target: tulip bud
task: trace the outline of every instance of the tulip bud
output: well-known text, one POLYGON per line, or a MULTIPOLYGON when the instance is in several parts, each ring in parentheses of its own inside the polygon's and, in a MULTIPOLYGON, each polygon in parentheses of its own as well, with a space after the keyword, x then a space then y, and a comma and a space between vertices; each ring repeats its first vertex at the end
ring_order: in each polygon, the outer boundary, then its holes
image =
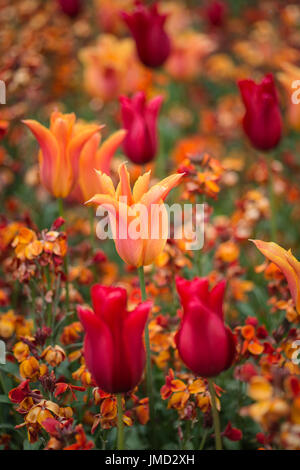
POLYGON ((97 284, 92 287, 91 294, 94 311, 78 306, 78 314, 85 330, 84 353, 86 363, 98 387, 109 393, 124 393, 133 389, 141 379, 145 363, 145 353, 143 341, 143 332, 151 306, 151 302, 144 302, 128 313, 126 309, 127 297, 126 289, 120 288, 108 287, 97 284))
POLYGON ((238 83, 243 101, 246 108, 246 112, 243 121, 244 130, 254 147, 260 150, 269 150, 277 146, 280 140, 282 131, 282 122, 278 99, 277 92, 272 74, 267 74, 259 85, 252 80, 240 80, 238 83))
POLYGON ((124 20, 129 28, 136 43, 137 52, 140 59, 143 64, 150 67, 159 67, 165 62, 169 55, 171 50, 170 39, 165 31, 164 26, 167 16, 159 14, 158 7, 156 3, 148 7, 137 1, 136 6, 132 14, 126 12, 122 12, 122 16, 124 20))
POLYGON ((215 0, 210 3, 206 10, 206 14, 207 18, 211 25, 217 27, 221 27, 224 23, 224 21, 226 13, 226 5, 225 3, 221 1, 215 0))
POLYGON ((158 143, 157 128, 157 121, 160 108, 163 100, 162 96, 157 96, 146 104, 146 97, 144 92, 139 92, 134 95, 132 99, 124 96, 120 97, 121 109, 121 114, 123 127, 128 131, 123 143, 123 148, 126 155, 133 163, 140 164, 145 164, 152 160, 156 155, 158 143))
POLYGON ((231 366, 235 355, 235 342, 232 334, 229 328, 224 325, 223 312, 223 300, 225 289, 225 282, 219 282, 210 292, 208 278, 195 278, 191 281, 178 277, 176 280, 176 286, 183 308, 184 313, 179 330, 176 336, 176 342, 179 354, 185 365, 196 374, 203 377, 212 377, 217 375, 231 366))
POLYGON ((74 17, 78 15, 80 11, 81 7, 81 3, 80 0, 58 0, 58 2, 62 10, 66 15, 70 17, 74 17))

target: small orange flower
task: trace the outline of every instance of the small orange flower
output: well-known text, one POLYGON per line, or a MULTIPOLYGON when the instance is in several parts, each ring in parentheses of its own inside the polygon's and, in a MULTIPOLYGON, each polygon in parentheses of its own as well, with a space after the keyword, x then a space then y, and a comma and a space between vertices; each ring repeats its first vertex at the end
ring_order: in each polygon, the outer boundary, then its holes
POLYGON ((42 353, 40 358, 44 358, 47 363, 53 367, 57 366, 62 362, 65 360, 66 356, 65 352, 60 346, 56 345, 54 347, 52 346, 48 346, 42 353))
POLYGON ((30 379, 34 381, 37 379, 40 374, 39 362, 38 361, 35 357, 31 356, 27 358, 21 363, 19 368, 21 376, 26 379, 30 379))
POLYGON ((21 341, 19 342, 18 342, 14 345, 13 352, 16 359, 20 362, 24 361, 29 355, 30 353, 29 346, 21 341))

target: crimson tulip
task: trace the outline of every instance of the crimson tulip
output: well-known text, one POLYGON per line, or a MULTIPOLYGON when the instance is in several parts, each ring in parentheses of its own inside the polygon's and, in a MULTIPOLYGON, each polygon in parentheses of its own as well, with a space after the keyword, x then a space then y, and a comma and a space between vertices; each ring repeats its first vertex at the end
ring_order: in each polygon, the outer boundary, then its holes
POLYGON ((185 365, 196 374, 203 377, 212 377, 217 375, 231 366, 235 355, 235 343, 234 338, 229 328, 225 326, 223 315, 223 301, 226 284, 224 280, 220 282, 209 292, 209 282, 207 278, 195 278, 190 281, 177 277, 176 280, 176 286, 183 308, 183 316, 179 330, 176 336, 176 342, 179 354, 185 365))
POLYGON ((123 142, 123 148, 126 155, 133 163, 140 164, 144 164, 152 160, 156 155, 158 143, 157 128, 157 123, 159 111, 163 100, 162 96, 156 96, 146 104, 146 97, 144 92, 137 92, 131 99, 125 96, 120 96, 122 125, 127 132, 126 136, 123 142))
POLYGON ((58 2, 63 12, 67 15, 71 17, 73 17, 77 16, 80 11, 81 7, 81 1, 79 0, 58 0, 58 2))
POLYGON ((221 27, 224 23, 225 18, 226 14, 226 9, 227 11, 226 5, 223 1, 215 0, 210 3, 207 8, 206 11, 207 18, 211 25, 217 27, 221 27))
POLYGON ((263 79, 261 83, 257 85, 252 79, 240 80, 238 83, 243 101, 246 108, 246 112, 243 121, 244 130, 254 147, 260 150, 269 150, 277 146, 280 140, 282 131, 282 122, 278 99, 277 92, 272 74, 267 74, 263 79))
POLYGON ((159 67, 166 61, 171 51, 171 47, 170 40, 165 30, 164 26, 167 16, 168 15, 158 13, 158 7, 157 3, 150 6, 146 6, 137 0, 134 11, 130 14, 126 12, 122 12, 122 16, 130 30, 135 41, 138 55, 143 64, 150 67, 159 67))
POLYGON ((98 386, 106 392, 115 394, 128 392, 136 386, 141 379, 145 363, 145 351, 143 341, 143 332, 152 303, 148 301, 140 304, 132 311, 126 311, 127 294, 125 289, 118 287, 108 287, 97 284, 92 287, 91 292, 93 310, 78 306, 78 314, 85 331, 84 354, 87 366, 98 386))

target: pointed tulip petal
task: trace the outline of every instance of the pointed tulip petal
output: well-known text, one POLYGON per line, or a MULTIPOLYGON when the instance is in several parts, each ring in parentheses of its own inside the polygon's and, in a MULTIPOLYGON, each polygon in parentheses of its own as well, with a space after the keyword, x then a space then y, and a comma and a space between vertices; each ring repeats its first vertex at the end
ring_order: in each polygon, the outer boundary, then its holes
POLYGON ((286 277, 291 295, 294 301, 297 310, 300 314, 300 287, 299 283, 300 275, 300 262, 293 256, 291 252, 284 249, 275 243, 273 242, 266 242, 259 240, 249 240, 254 243, 264 256, 277 265, 284 275, 286 277))

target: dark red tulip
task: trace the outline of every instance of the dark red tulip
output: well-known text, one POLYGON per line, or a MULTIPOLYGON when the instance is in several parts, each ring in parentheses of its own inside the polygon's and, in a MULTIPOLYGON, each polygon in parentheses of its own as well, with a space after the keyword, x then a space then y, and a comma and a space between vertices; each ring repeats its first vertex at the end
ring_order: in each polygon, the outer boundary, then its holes
POLYGON ((179 277, 176 280, 177 291, 180 297, 183 308, 183 316, 179 330, 176 336, 176 341, 179 354, 185 365, 196 374, 203 377, 212 377, 217 375, 231 366, 235 355, 235 343, 234 338, 229 328, 225 326, 223 315, 223 301, 226 284, 224 280, 220 282, 209 292, 209 283, 207 278, 195 278, 189 281, 179 277))
POLYGON ((58 0, 58 2, 63 12, 67 15, 71 17, 74 17, 78 15, 81 9, 81 0, 58 0))
POLYGON ((214 26, 219 27, 223 25, 225 19, 226 11, 226 6, 224 2, 216 0, 211 2, 210 3, 206 9, 206 15, 211 25, 214 26))
POLYGON ((87 366, 99 388, 109 393, 124 393, 133 389, 141 379, 145 363, 145 353, 143 341, 143 332, 151 306, 151 301, 143 302, 132 311, 128 312, 126 308, 127 300, 127 294, 125 289, 118 287, 108 287, 97 284, 92 287, 91 292, 93 310, 78 306, 78 314, 85 330, 84 353, 87 366))
POLYGON ((131 99, 124 96, 120 97, 122 125, 127 132, 126 136, 123 142, 123 148, 126 155, 131 161, 137 164, 144 164, 152 160, 156 156, 158 143, 157 123, 159 111, 163 100, 162 96, 158 96, 154 98, 147 103, 145 93, 143 92, 138 92, 131 99))
POLYGON ((253 146, 260 150, 269 150, 277 146, 280 140, 282 131, 282 121, 274 79, 272 74, 267 74, 259 85, 252 80, 248 79, 239 81, 238 83, 243 101, 246 108, 246 112, 243 121, 243 127, 253 146))
POLYGON ((159 67, 165 62, 169 55, 171 50, 170 40, 165 30, 164 26, 167 16, 159 14, 158 7, 156 3, 150 6, 144 6, 141 2, 137 1, 134 9, 132 13, 122 12, 122 16, 130 30, 135 41, 138 54, 141 62, 150 67, 159 67))

